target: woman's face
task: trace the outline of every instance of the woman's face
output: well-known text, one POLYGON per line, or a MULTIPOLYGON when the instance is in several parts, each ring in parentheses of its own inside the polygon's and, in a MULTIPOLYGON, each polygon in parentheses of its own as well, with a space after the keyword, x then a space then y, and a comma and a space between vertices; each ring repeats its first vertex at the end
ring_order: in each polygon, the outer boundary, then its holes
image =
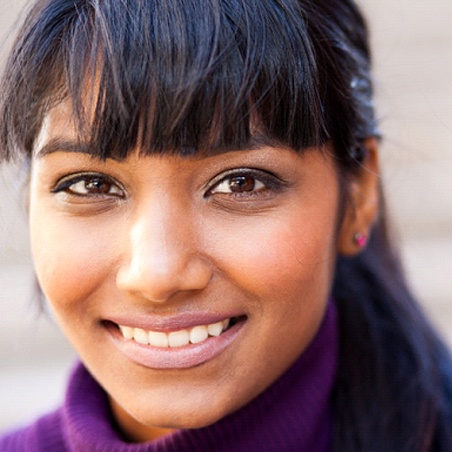
POLYGON ((89 370, 109 395, 118 423, 135 440, 151 439, 155 428, 195 428, 210 424, 247 403, 277 379, 295 361, 314 337, 324 314, 334 267, 339 196, 338 177, 329 150, 312 149, 301 155, 286 149, 264 147, 256 150, 227 152, 209 157, 139 156, 136 152, 123 161, 111 160, 101 161, 77 149, 67 110, 61 107, 49 113, 31 166, 30 223, 33 255, 40 284, 61 325, 89 370))

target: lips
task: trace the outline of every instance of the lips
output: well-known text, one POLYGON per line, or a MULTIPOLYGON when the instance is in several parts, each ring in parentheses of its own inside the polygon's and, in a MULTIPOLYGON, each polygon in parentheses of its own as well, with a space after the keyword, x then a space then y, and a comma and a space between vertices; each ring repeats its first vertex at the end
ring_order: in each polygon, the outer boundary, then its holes
POLYGON ((133 322, 127 321, 128 325, 123 321, 113 322, 109 321, 104 323, 117 349, 129 360, 143 367, 154 369, 185 369, 197 366, 212 360, 229 348, 235 341, 247 320, 246 316, 228 317, 221 319, 211 319, 204 323, 203 319, 197 321, 202 323, 198 324, 192 319, 181 323, 180 319, 168 322, 152 329, 148 329, 137 321, 138 326, 131 326, 133 322), (169 324, 173 324, 170 329, 169 324))
POLYGON ((142 345, 148 345, 160 348, 172 348, 183 347, 192 344, 196 344, 204 342, 210 337, 218 337, 227 329, 231 320, 229 318, 222 321, 205 325, 197 325, 189 329, 182 329, 177 331, 173 331, 169 333, 159 331, 145 330, 141 328, 136 328, 122 325, 118 325, 119 329, 126 340, 133 340, 142 345))

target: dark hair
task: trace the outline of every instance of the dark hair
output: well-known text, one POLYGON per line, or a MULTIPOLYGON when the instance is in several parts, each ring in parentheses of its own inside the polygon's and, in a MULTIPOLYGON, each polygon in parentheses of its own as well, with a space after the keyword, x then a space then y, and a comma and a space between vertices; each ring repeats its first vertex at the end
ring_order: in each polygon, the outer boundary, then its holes
MULTIPOLYGON (((364 157, 364 139, 378 135, 373 108, 366 24, 352 0, 168 0, 164 2, 155 0, 38 0, 29 15, 11 54, 0 87, 0 158, 30 157, 46 112, 64 99, 71 101, 81 140, 99 158, 123 158, 137 146, 143 154, 173 152, 183 155, 253 147, 258 140, 286 145, 300 152, 310 147, 331 143, 340 173, 345 178, 359 169, 364 157)), ((447 351, 433 332, 408 291, 394 248, 389 242, 383 207, 367 249, 357 257, 338 259, 333 293, 338 307, 340 323, 340 351, 339 374, 334 395, 336 414, 336 448, 340 451, 403 451, 450 450, 452 446, 452 363, 447 351)))
POLYGON ((302 150, 331 140, 342 164, 353 166, 359 153, 360 140, 375 133, 371 97, 367 47, 362 43, 363 23, 356 10, 346 3, 324 1, 318 5, 310 2, 257 0, 214 1, 190 0, 147 1, 39 0, 30 15, 11 55, 2 87, 0 145, 8 158, 17 151, 30 155, 44 116, 51 107, 65 98, 73 100, 75 118, 88 139, 93 155, 123 157, 139 143, 143 153, 166 152, 192 153, 202 150, 240 149, 250 147, 253 127, 268 139, 302 150), (85 111, 84 100, 91 95, 94 116, 85 111), (322 63, 329 59, 337 63, 326 66, 322 63))

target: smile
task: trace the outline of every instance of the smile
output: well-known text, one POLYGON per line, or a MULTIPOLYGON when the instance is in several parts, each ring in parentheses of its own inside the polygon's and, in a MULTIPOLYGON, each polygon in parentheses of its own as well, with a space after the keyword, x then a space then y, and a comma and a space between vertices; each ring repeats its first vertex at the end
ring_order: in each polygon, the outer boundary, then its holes
POLYGON ((211 324, 207 318, 205 324, 199 319, 200 324, 196 324, 193 320, 183 319, 175 319, 171 322, 166 322, 167 331, 160 331, 125 325, 121 322, 106 321, 104 324, 117 349, 128 359, 141 366, 154 369, 185 369, 195 367, 213 360, 232 346, 236 341, 247 322, 247 316, 243 315, 236 317, 228 317, 221 320, 216 319, 211 324), (170 328, 169 323, 174 323, 170 328))
POLYGON ((174 348, 183 347, 192 344, 199 344, 212 337, 218 337, 230 326, 231 318, 226 320, 207 325, 201 325, 195 326, 189 329, 183 329, 167 333, 158 331, 150 331, 138 328, 128 326, 118 325, 123 337, 127 340, 133 340, 142 345, 148 345, 160 348, 174 348))

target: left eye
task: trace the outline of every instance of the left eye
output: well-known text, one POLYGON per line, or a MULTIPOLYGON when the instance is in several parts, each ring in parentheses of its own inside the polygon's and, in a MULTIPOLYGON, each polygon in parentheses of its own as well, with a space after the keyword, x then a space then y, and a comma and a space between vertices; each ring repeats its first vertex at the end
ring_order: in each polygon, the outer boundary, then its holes
POLYGON ((113 181, 109 177, 99 174, 82 174, 65 178, 61 181, 53 191, 54 193, 63 192, 78 196, 113 196, 122 197, 124 194, 123 190, 113 181))
POLYGON ((220 193, 234 193, 236 194, 253 192, 260 191, 266 188, 266 186, 263 182, 252 175, 232 175, 222 180, 213 187, 210 191, 211 194, 220 193))

